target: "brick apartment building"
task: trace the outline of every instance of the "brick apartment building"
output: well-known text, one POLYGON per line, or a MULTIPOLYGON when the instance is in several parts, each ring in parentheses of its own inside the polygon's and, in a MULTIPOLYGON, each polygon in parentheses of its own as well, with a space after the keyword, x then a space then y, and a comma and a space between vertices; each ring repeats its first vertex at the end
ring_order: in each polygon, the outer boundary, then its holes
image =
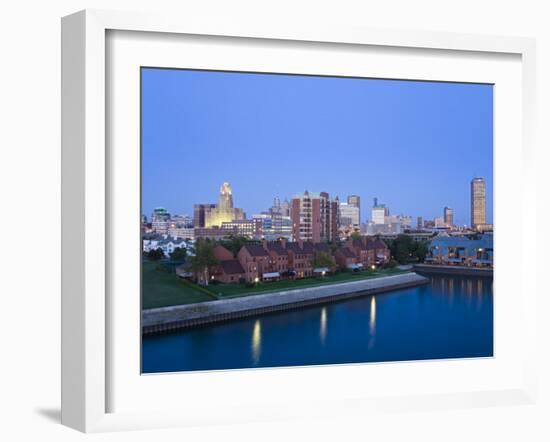
POLYGON ((284 240, 272 242, 264 241, 260 244, 247 244, 240 249, 236 257, 229 250, 218 244, 214 249, 214 255, 220 264, 211 272, 215 279, 225 283, 238 282, 243 279, 248 282, 279 279, 292 277, 297 278, 312 277, 314 273, 313 261, 316 253, 323 253, 330 257, 334 263, 331 270, 337 267, 344 269, 355 269, 366 268, 374 264, 383 264, 389 260, 389 251, 382 240, 368 240, 364 237, 360 240, 350 240, 336 250, 333 255, 328 244, 301 241, 289 242, 284 240))
POLYGON ((334 257, 338 266, 343 269, 350 268, 354 268, 358 264, 358 260, 356 256, 349 247, 339 247, 335 252, 334 257))
POLYGON ((304 193, 296 195, 291 202, 290 214, 292 223, 292 236, 294 241, 301 240, 316 243, 324 241, 333 241, 338 239, 339 217, 339 204, 338 199, 330 200, 328 192, 315 193, 306 191, 304 193))
POLYGON ((274 272, 278 272, 282 275, 288 273, 289 269, 289 255, 287 250, 285 249, 286 241, 272 242, 263 241, 263 246, 271 256, 271 260, 272 264, 271 269, 274 272))
POLYGON ((237 258, 245 272, 245 279, 248 281, 262 280, 264 274, 272 273, 272 263, 273 261, 271 256, 263 246, 258 244, 247 244, 240 249, 237 255, 237 258))
POLYGON ((215 257, 220 263, 212 272, 212 276, 217 280, 224 283, 233 283, 240 282, 241 279, 246 279, 246 273, 240 262, 234 257, 232 252, 220 245, 217 245, 213 251, 215 257))

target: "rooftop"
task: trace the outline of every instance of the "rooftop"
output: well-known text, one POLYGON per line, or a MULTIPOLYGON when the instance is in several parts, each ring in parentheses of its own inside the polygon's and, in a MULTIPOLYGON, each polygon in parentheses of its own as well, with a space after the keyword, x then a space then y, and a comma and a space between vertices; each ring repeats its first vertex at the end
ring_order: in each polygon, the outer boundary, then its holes
POLYGON ((251 256, 260 257, 265 256, 269 256, 268 252, 260 245, 254 244, 248 244, 243 246, 248 252, 251 256))
POLYGON ((242 274, 246 273, 242 266, 238 260, 234 259, 235 260, 231 260, 221 261, 220 265, 224 273, 229 275, 234 274, 242 274))

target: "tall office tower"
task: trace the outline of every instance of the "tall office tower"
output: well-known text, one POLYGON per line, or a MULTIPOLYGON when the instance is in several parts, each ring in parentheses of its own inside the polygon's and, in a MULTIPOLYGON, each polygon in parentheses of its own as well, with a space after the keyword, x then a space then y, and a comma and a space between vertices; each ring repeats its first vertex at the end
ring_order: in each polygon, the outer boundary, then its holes
POLYGON ((273 206, 269 210, 270 215, 271 215, 273 231, 275 234, 281 231, 282 221, 283 217, 282 216, 282 209, 280 199, 275 196, 273 206))
POLYGON ((390 215, 389 214, 389 208, 388 208, 383 204, 378 204, 378 199, 374 197, 374 204, 371 213, 371 219, 374 224, 385 224, 385 218, 390 215))
POLYGON ((338 237, 338 200, 331 201, 327 192, 314 193, 306 190, 303 194, 299 194, 292 198, 291 206, 292 232, 294 241, 300 240, 316 242, 336 240, 338 237))
POLYGON ((356 195, 349 195, 347 198, 347 204, 350 206, 356 207, 358 210, 359 214, 359 218, 357 224, 360 224, 360 196, 356 195))
POLYGON ((451 227, 454 225, 453 222, 453 211, 452 209, 448 207, 444 207, 443 216, 445 224, 449 227, 451 227))
POLYGON ((421 216, 418 216, 417 219, 417 229, 422 230, 424 226, 423 219, 421 216))
POLYGON ((201 227, 204 228, 205 226, 206 213, 211 210, 216 208, 216 204, 194 204, 194 212, 193 225, 196 229, 201 227))
POLYGON ((341 203, 339 207, 340 209, 340 221, 341 225, 350 226, 359 226, 360 222, 359 221, 360 217, 359 212, 359 207, 353 205, 349 203, 341 203))
POLYGON ((171 216, 165 208, 160 207, 155 209, 154 210, 151 218, 152 222, 152 229, 159 233, 166 233, 169 227, 171 216))
POLYGON ((285 201, 281 203, 281 213, 283 217, 289 217, 290 215, 290 204, 289 202, 285 197, 285 201))
POLYGON ((271 207, 271 212, 277 212, 277 213, 281 211, 281 204, 280 199, 277 195, 274 199, 272 209, 271 207))
POLYGON ((339 239, 340 219, 340 202, 338 196, 334 200, 330 201, 330 212, 328 218, 329 226, 329 230, 328 241, 336 241, 339 239))
POLYGON ((217 208, 223 211, 229 211, 233 209, 233 205, 232 190, 230 184, 225 182, 220 186, 220 191, 219 200, 217 208))
POLYGON ((214 226, 221 227, 222 223, 245 219, 245 215, 243 209, 239 208, 234 208, 233 204, 232 191, 230 184, 225 181, 221 186, 218 200, 218 204, 194 204, 194 228, 203 227, 209 228, 214 226))
POLYGON ((476 177, 471 180, 471 227, 476 228, 480 225, 486 224, 486 187, 484 178, 476 177))

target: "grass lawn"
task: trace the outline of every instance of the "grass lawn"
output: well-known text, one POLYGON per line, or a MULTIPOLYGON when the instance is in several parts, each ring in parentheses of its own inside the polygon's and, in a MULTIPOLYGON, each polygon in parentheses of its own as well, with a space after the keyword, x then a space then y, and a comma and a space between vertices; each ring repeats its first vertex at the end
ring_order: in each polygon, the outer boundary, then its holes
POLYGON ((142 265, 142 309, 156 308, 168 306, 195 303, 215 300, 215 296, 203 292, 199 287, 194 288, 194 284, 182 280, 172 273, 157 269, 157 263, 153 262, 144 261, 142 265))
POLYGON ((355 273, 344 272, 333 275, 328 275, 322 278, 310 278, 295 280, 288 280, 260 283, 253 287, 247 287, 243 284, 211 284, 206 288, 200 287, 193 283, 180 279, 175 274, 157 268, 157 263, 144 260, 142 270, 142 308, 146 309, 203 302, 219 299, 225 299, 291 289, 317 286, 367 279, 407 272, 396 268, 380 270, 374 272, 366 271, 355 273))
POLYGON ((366 271, 358 273, 352 273, 344 272, 333 275, 328 275, 322 278, 310 278, 294 280, 286 280, 260 283, 254 287, 247 287, 243 284, 220 284, 210 285, 209 289, 217 294, 220 299, 251 295, 275 291, 294 289, 346 282, 354 281, 398 274, 407 272, 395 268, 390 269, 378 270, 374 272, 366 271))

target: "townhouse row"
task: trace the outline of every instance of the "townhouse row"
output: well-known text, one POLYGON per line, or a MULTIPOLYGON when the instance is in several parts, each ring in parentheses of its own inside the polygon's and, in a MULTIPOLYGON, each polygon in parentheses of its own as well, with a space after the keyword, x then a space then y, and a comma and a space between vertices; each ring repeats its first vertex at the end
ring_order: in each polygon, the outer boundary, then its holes
POLYGON ((328 244, 301 241, 293 242, 288 242, 284 240, 273 242, 264 241, 260 244, 249 244, 242 247, 236 256, 221 245, 217 245, 214 250, 214 254, 219 263, 211 272, 211 279, 226 283, 236 283, 243 280, 249 282, 304 278, 341 269, 358 270, 386 264, 390 258, 390 252, 385 243, 380 240, 363 238, 359 239, 351 239, 342 244, 333 252, 328 244), (322 253, 329 257, 332 262, 331 266, 321 267, 314 267, 314 259, 317 253, 322 253))

